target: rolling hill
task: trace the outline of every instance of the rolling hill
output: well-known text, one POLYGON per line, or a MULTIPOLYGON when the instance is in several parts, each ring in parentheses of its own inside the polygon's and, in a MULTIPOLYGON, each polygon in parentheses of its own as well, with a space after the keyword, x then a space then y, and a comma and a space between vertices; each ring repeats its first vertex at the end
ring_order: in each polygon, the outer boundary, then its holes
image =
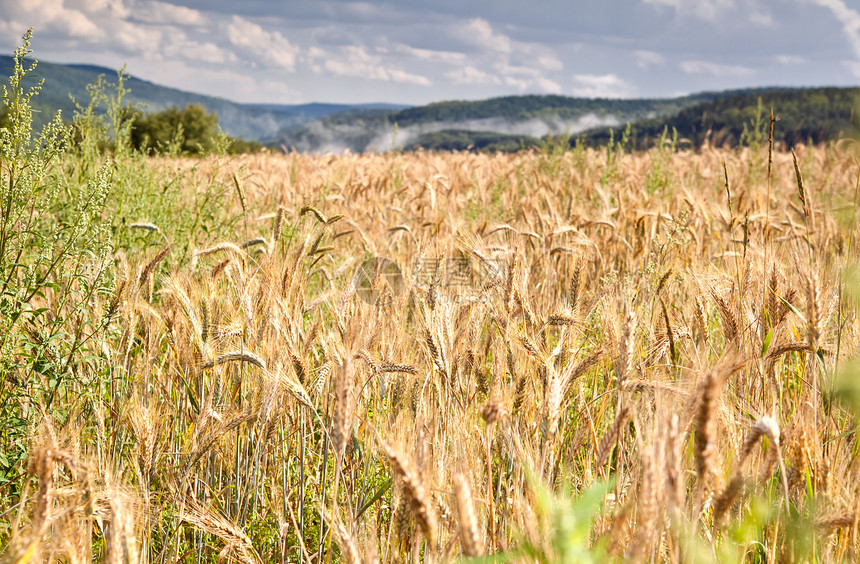
MULTIPOLYGON (((124 85, 130 92, 127 102, 141 105, 145 111, 158 111, 172 106, 183 107, 189 104, 199 104, 218 115, 221 128, 231 136, 257 141, 270 141, 309 122, 335 112, 356 111, 401 110, 407 106, 386 104, 369 104, 351 105, 335 104, 269 105, 240 104, 225 99, 188 92, 163 86, 131 76, 124 85)), ((49 121, 56 111, 60 110, 66 119, 71 119, 76 110, 72 99, 85 106, 88 101, 87 85, 94 83, 99 75, 103 75, 107 81, 116 83, 117 70, 99 66, 78 64, 66 65, 39 61, 34 75, 28 84, 35 84, 38 79, 45 79, 41 93, 32 102, 38 113, 33 117, 36 128, 49 121)), ((0 55, 0 70, 5 78, 10 74, 14 64, 12 56, 0 55)))
MULTIPOLYGON (((657 141, 664 130, 676 131, 683 141, 697 148, 704 142, 730 146, 761 138, 763 114, 773 107, 781 119, 776 129, 776 139, 790 144, 799 141, 821 142, 857 133, 856 118, 860 88, 762 88, 700 93, 668 99, 590 99, 548 95, 507 96, 475 101, 446 101, 415 107, 390 104, 337 104, 315 103, 298 105, 244 104, 166 87, 133 77, 127 78, 128 101, 150 111, 198 103, 217 114, 222 129, 231 136, 305 152, 375 151, 422 148, 436 150, 511 150, 538 145, 543 137, 567 135, 593 145, 604 144, 628 123, 632 124, 629 138, 630 148, 646 148, 657 141)), ((39 62, 32 84, 39 78, 46 79, 42 92, 34 99, 36 127, 47 121, 59 109, 67 120, 75 114, 73 99, 85 104, 88 100, 87 87, 101 75, 115 83, 115 70, 92 65, 67 65, 39 62)), ((11 69, 14 62, 10 56, 0 56, 0 69, 11 69)))
POLYGON ((683 97, 664 99, 592 99, 547 95, 508 96, 477 101, 449 101, 395 111, 357 114, 350 112, 333 113, 289 132, 276 140, 277 144, 303 151, 337 151, 347 149, 356 152, 402 148, 463 149, 471 146, 509 149, 537 144, 543 136, 575 135, 588 131, 608 132, 611 127, 617 129, 628 123, 664 124, 666 120, 683 112, 696 113, 696 108, 718 99, 729 100, 739 97, 753 97, 778 92, 783 89, 762 88, 719 92, 705 92, 683 97))
MULTIPOLYGON (((670 133, 675 131, 683 143, 696 147, 706 144, 731 147, 741 144, 763 143, 766 139, 770 110, 773 109, 777 121, 774 128, 774 141, 790 147, 799 142, 817 144, 847 137, 856 138, 860 132, 857 119, 860 106, 860 88, 799 88, 795 89, 780 89, 755 93, 750 92, 724 93, 710 100, 684 109, 663 119, 645 119, 632 124, 629 138, 631 148, 644 149, 654 145, 666 129, 670 133)), ((582 137, 585 142, 592 145, 604 145, 612 134, 607 127, 587 131, 582 137)))

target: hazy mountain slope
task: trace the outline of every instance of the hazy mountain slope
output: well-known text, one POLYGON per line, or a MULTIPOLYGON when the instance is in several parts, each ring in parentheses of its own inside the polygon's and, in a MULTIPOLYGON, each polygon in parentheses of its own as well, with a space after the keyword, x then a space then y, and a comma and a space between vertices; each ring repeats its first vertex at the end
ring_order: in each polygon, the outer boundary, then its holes
MULTIPOLYGON (((172 106, 184 107, 189 104, 200 104, 218 114, 221 128, 230 135, 258 141, 270 140, 310 121, 329 114, 349 110, 399 110, 408 106, 385 104, 320 104, 284 105, 272 104, 249 105, 236 103, 220 98, 192 93, 163 86, 131 76, 125 84, 129 91, 128 102, 140 104, 147 111, 156 111, 172 106)), ((65 65, 39 61, 33 77, 26 83, 34 85, 39 78, 46 79, 42 91, 33 101, 38 112, 35 117, 35 125, 39 127, 51 118, 58 109, 66 119, 71 119, 74 114, 75 108, 70 95, 82 105, 88 104, 87 85, 94 83, 99 75, 104 75, 107 81, 116 83, 117 74, 115 70, 94 65, 65 65)), ((3 83, 11 73, 14 63, 11 56, 0 55, 0 72, 3 76, 3 83)))
MULTIPOLYGON (((767 137, 767 127, 771 107, 778 119, 774 128, 774 140, 791 146, 799 142, 821 143, 845 137, 856 138, 860 132, 858 128, 858 111, 860 107, 860 88, 830 88, 783 89, 761 92, 723 93, 711 100, 684 109, 676 114, 663 119, 647 119, 632 124, 630 138, 631 148, 648 148, 659 139, 665 129, 671 134, 674 129, 685 142, 697 148, 706 142, 719 146, 734 146, 740 143, 764 142, 767 137)), ((601 145, 608 141, 610 133, 608 127, 589 131, 583 136, 587 143, 601 145)))
MULTIPOLYGON (((707 92, 669 99, 591 99, 540 95, 509 96, 477 101, 448 101, 379 114, 336 113, 289 132, 277 139, 277 143, 303 151, 338 151, 346 149, 359 152, 429 144, 437 148, 447 147, 441 140, 447 138, 459 140, 451 148, 458 148, 469 139, 461 135, 452 136, 452 131, 473 132, 476 137, 469 144, 479 145, 488 143, 487 133, 496 133, 505 146, 511 146, 510 135, 526 139, 567 133, 572 135, 598 127, 619 127, 626 123, 651 118, 658 119, 726 94, 717 92, 707 92), (440 137, 434 133, 447 132, 440 137)), ((773 89, 732 91, 742 94, 773 91, 773 89)))
MULTIPOLYGON (((386 104, 332 104, 318 103, 295 105, 267 104, 246 105, 165 87, 130 76, 125 85, 130 91, 127 100, 151 110, 197 103, 218 114, 222 129, 233 136, 308 152, 381 151, 397 148, 463 149, 468 147, 511 150, 535 144, 546 134, 580 136, 592 145, 608 142, 611 127, 617 131, 632 122, 631 147, 647 147, 659 138, 664 128, 674 129, 695 147, 704 142, 732 145, 749 138, 758 111, 759 98, 766 110, 773 106, 782 119, 776 126, 777 139, 790 143, 799 140, 824 141, 856 132, 855 111, 860 90, 847 88, 763 88, 701 93, 669 99, 589 99, 547 95, 506 96, 476 101, 449 101, 414 107, 386 104)), ((67 120, 75 114, 70 95, 84 105, 90 100, 85 88, 103 74, 109 82, 116 82, 116 71, 93 65, 60 65, 40 61, 30 85, 40 77, 46 80, 41 94, 34 99, 36 126, 48 121, 59 108, 67 120)), ((13 65, 12 57, 0 55, 0 68, 8 76, 13 65)))
MULTIPOLYGON (((774 140, 789 147, 799 142, 817 144, 845 138, 860 138, 858 119, 860 112, 860 88, 782 88, 778 89, 725 91, 670 115, 632 121, 626 143, 627 149, 647 149, 658 143, 665 133, 668 141, 677 133, 679 146, 699 147, 706 143, 718 146, 754 145, 767 143, 769 111, 773 108, 777 119, 774 129, 774 140)), ((533 136, 513 136, 499 133, 459 130, 444 130, 422 133, 403 146, 407 149, 420 147, 437 150, 461 150, 469 148, 480 150, 512 150, 537 145, 541 141, 533 136)), ((624 126, 593 128, 571 137, 571 143, 583 142, 597 146, 606 145, 611 139, 620 142, 624 126)))
POLYGON ((353 104, 310 103, 306 104, 291 105, 275 104, 253 104, 249 106, 252 107, 275 111, 281 111, 291 113, 306 118, 315 119, 336 113, 348 111, 362 111, 366 110, 377 111, 397 111, 412 107, 405 105, 378 103, 362 104, 353 104))

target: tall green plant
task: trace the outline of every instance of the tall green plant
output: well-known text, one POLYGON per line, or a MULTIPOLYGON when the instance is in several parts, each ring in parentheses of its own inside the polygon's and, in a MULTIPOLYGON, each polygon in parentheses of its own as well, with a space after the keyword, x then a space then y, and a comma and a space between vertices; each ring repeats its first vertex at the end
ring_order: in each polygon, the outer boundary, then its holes
POLYGON ((24 66, 33 30, 23 36, 23 44, 14 53, 14 68, 7 87, 3 85, 3 100, 8 112, 7 126, 0 130, 0 453, 0 487, 10 481, 27 449, 26 439, 36 421, 52 407, 57 394, 89 377, 90 371, 84 369, 84 352, 108 322, 93 306, 99 293, 111 292, 108 255, 111 248, 109 232, 101 214, 111 185, 111 166, 105 162, 79 184, 62 169, 62 156, 70 144, 70 132, 58 114, 34 137, 31 99, 38 94, 42 83, 25 90, 22 84, 35 70, 37 62, 24 66))

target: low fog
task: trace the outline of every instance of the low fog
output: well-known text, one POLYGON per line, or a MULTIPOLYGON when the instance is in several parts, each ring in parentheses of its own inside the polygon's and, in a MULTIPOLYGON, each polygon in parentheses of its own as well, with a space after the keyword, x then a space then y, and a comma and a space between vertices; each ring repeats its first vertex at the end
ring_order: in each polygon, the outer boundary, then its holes
POLYGON ((382 125, 363 122, 333 124, 319 121, 308 124, 290 140, 292 147, 301 152, 339 153, 349 150, 355 152, 383 152, 408 146, 416 142, 422 134, 446 130, 488 131, 501 134, 518 135, 540 138, 546 135, 575 134, 591 128, 621 125, 621 121, 613 115, 600 116, 590 113, 575 120, 549 119, 535 119, 512 121, 499 118, 491 118, 460 121, 433 122, 404 127, 387 124, 382 125))

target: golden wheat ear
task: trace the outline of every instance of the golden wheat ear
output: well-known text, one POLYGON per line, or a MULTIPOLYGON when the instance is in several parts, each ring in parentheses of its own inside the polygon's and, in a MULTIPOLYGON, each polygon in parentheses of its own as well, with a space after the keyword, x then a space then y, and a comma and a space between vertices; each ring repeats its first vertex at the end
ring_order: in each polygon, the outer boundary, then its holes
POLYGON ((402 485, 404 494, 414 518, 424 536, 431 544, 435 543, 437 536, 437 517, 435 508, 424 485, 412 463, 396 450, 385 442, 380 440, 380 447, 390 462, 394 475, 402 485))

